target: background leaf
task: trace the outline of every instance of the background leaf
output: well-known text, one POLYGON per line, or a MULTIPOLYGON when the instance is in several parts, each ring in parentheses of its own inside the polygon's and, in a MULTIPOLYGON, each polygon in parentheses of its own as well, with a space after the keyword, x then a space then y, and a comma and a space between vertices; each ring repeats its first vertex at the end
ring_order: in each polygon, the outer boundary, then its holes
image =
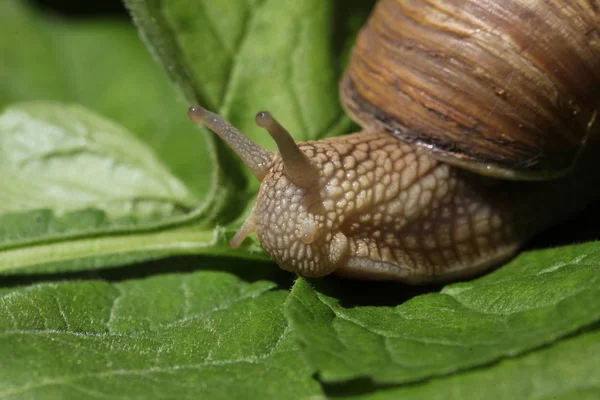
POLYGON ((228 243, 233 233, 223 228, 208 229, 196 224, 177 226, 195 208, 195 200, 179 180, 175 179, 148 148, 121 127, 77 106, 67 106, 55 103, 37 102, 8 107, 0 117, 0 199, 0 273, 44 273, 92 268, 129 263, 176 254, 227 254, 250 259, 265 259, 265 254, 254 241, 246 241, 241 252, 232 250, 228 243), (160 227, 169 222, 172 226, 160 227))
MULTIPOLYGON (((255 125, 253 115, 262 109, 270 109, 299 141, 347 132, 352 126, 339 105, 337 85, 341 73, 340 62, 341 55, 333 46, 336 42, 331 34, 337 27, 335 3, 316 0, 297 2, 229 0, 225 2, 187 1, 126 0, 127 4, 143 36, 157 58, 190 101, 197 101, 221 114, 263 147, 274 149, 274 144, 267 134, 255 125)), ((364 14, 372 2, 364 2, 355 12, 364 14)), ((250 192, 255 191, 259 184, 252 178, 250 192)), ((233 166, 229 158, 220 162, 233 166)), ((248 171, 237 163, 249 177, 248 171)))
POLYGON ((211 193, 215 172, 214 157, 210 144, 186 118, 187 103, 179 99, 161 70, 153 61, 130 24, 114 20, 67 22, 55 17, 40 15, 26 6, 27 2, 16 0, 7 0, 0 3, 0 50, 4 56, 0 67, 0 105, 29 100, 54 100, 82 105, 121 124, 133 134, 146 141, 173 173, 185 183, 201 204, 211 193))
MULTIPOLYGON (((77 398, 116 397, 125 399, 160 398, 194 399, 199 398, 320 398, 320 390, 290 336, 290 329, 281 311, 286 292, 274 290, 274 283, 267 281, 246 282, 229 273, 217 271, 201 271, 192 273, 165 275, 112 283, 100 280, 87 280, 59 283, 43 283, 16 289, 5 289, 0 298, 0 349, 3 355, 0 371, 0 398, 77 398)), ((195 267, 211 268, 205 262, 195 267)))
POLYGON ((78 106, 64 106, 53 103, 27 103, 7 108, 0 116, 0 175, 4 176, 0 183, 0 248, 13 246, 41 238, 46 241, 55 237, 100 231, 133 228, 142 225, 156 225, 156 221, 182 216, 194 209, 196 201, 183 184, 166 170, 150 149, 122 128, 78 106))
MULTIPOLYGON (((6 247, 0 258, 0 270, 4 273, 43 270, 48 272, 119 264, 192 251, 206 253, 215 244, 214 254, 222 254, 224 247, 215 243, 214 222, 233 219, 245 206, 239 199, 243 192, 232 186, 236 174, 226 174, 215 164, 216 150, 186 117, 187 103, 179 101, 162 72, 154 63, 131 25, 115 21, 79 23, 65 22, 57 18, 43 17, 28 8, 26 1, 8 0, 0 3, 0 48, 6 56, 0 66, 0 107, 21 100, 41 99, 77 102, 118 121, 151 147, 153 151, 146 151, 141 173, 149 177, 158 169, 167 169, 186 186, 178 188, 180 205, 172 210, 181 224, 173 225, 173 213, 153 214, 149 224, 138 224, 136 210, 108 223, 105 214, 92 210, 106 210, 106 198, 96 202, 89 198, 70 197, 71 204, 58 204, 56 195, 71 193, 64 180, 20 179, 17 185, 10 180, 18 177, 9 174, 4 180, 4 187, 19 188, 32 195, 18 205, 20 212, 16 213, 5 204, 2 226, 4 239, 11 239, 11 250, 6 247), (50 243, 58 237, 71 240, 58 243, 50 243), (115 227, 120 227, 120 236, 115 236, 115 227), (56 196, 43 197, 51 192, 56 196), (40 191, 40 183, 46 188, 40 191)), ((12 131, 10 137, 33 140, 19 144, 35 151, 37 144, 46 143, 44 150, 50 152, 73 145, 63 141, 67 136, 53 137, 55 149, 51 150, 44 131, 23 131, 21 126, 12 131)), ((124 182, 104 182, 102 189, 98 178, 95 187, 103 193, 122 193, 121 206, 128 201, 137 206, 139 198, 127 197, 132 188, 124 182)), ((5 157, 3 167, 7 173, 20 168, 15 158, 5 157)), ((118 159, 127 148, 118 149, 113 146, 104 153, 106 159, 118 159)), ((165 194, 147 183, 145 195, 159 198, 165 194)), ((20 151, 13 140, 2 149, 6 154, 20 151)), ((45 171, 56 176, 65 171, 45 171)))
MULTIPOLYGON (((446 286, 440 293, 433 293, 415 297, 396 307, 370 306, 343 307, 338 300, 319 291, 313 291, 306 280, 297 281, 286 303, 286 313, 310 363, 318 370, 321 378, 329 382, 365 377, 380 383, 407 383, 487 364, 503 357, 513 356, 552 342, 600 320, 600 242, 524 254, 496 272, 473 281, 446 286)), ((363 282, 362 290, 368 291, 369 287, 363 282)), ((351 296, 360 296, 360 292, 354 291, 351 296)))

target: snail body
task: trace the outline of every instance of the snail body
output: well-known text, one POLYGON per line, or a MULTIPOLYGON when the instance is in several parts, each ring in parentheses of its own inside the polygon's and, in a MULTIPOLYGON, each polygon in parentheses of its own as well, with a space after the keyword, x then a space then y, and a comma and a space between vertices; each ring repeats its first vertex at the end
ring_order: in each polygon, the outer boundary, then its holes
POLYGON ((498 3, 478 0, 381 0, 360 34, 350 64, 340 86, 344 108, 363 127, 363 131, 341 137, 296 144, 289 133, 267 112, 258 113, 255 121, 272 135, 280 152, 272 153, 259 147, 218 116, 198 106, 190 107, 189 118, 204 124, 224 139, 262 182, 253 211, 231 242, 235 248, 252 232, 281 267, 312 278, 332 273, 363 279, 390 279, 416 284, 443 282, 475 275, 511 257, 532 235, 580 210, 600 193, 600 178, 589 172, 600 149, 595 133, 599 130, 596 117, 600 103, 600 11, 589 1, 514 0, 498 3), (528 20, 534 28, 514 25, 528 20), (560 23, 571 24, 559 30, 560 23))

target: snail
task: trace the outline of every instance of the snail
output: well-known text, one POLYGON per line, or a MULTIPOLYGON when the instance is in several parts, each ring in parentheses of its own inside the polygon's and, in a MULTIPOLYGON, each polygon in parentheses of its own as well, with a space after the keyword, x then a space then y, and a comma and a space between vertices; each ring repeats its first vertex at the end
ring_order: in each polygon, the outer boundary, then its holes
POLYGON ((235 248, 254 231, 266 250, 283 269, 311 278, 332 274, 361 279, 395 280, 411 284, 441 283, 475 276, 511 258, 533 235, 581 210, 600 193, 600 178, 593 155, 600 154, 598 142, 600 97, 600 4, 593 0, 380 0, 359 34, 340 85, 341 102, 348 115, 362 127, 361 132, 323 140, 297 143, 269 112, 258 112, 255 123, 267 130, 277 144, 279 152, 267 152, 220 117, 199 106, 191 106, 187 117, 208 127, 226 141, 262 183, 252 212, 230 243, 235 248))

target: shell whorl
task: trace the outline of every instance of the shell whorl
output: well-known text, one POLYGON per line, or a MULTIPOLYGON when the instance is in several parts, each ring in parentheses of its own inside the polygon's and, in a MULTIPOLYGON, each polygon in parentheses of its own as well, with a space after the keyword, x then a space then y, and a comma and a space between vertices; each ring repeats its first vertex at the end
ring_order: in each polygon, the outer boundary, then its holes
POLYGON ((342 99, 347 112, 363 126, 381 125, 410 143, 425 145, 444 161, 479 171, 487 167, 492 175, 514 178, 558 176, 568 171, 591 131, 599 128, 594 120, 600 106, 600 5, 588 0, 505 0, 380 0, 358 38, 351 60, 351 64, 341 84, 342 99))

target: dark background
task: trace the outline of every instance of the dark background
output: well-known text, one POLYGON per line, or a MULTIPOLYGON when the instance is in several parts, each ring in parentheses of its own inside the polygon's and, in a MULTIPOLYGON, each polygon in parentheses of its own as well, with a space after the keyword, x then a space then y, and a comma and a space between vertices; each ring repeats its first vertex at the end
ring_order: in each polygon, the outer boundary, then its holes
POLYGON ((121 0, 28 0, 32 3, 36 5, 41 9, 45 11, 53 11, 64 16, 76 18, 97 17, 101 17, 106 16, 127 18, 127 13, 121 0))

